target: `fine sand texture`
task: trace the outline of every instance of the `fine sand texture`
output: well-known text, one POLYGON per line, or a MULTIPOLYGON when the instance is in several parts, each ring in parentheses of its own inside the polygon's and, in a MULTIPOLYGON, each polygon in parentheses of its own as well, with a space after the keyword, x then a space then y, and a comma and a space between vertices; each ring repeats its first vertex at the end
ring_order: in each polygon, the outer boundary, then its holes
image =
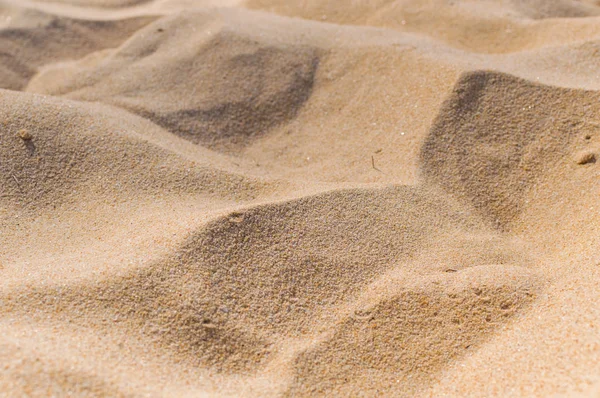
POLYGON ((0 0, 0 397, 593 397, 600 394, 600 0, 0 0))

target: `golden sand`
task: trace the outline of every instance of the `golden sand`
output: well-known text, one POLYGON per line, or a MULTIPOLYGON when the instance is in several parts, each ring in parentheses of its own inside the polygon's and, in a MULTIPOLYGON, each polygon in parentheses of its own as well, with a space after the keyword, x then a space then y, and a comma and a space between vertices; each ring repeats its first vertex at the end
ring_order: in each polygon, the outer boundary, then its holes
POLYGON ((589 0, 228 0, 0 0, 0 397, 345 396, 500 397, 593 396, 600 394, 600 163, 600 2, 589 0))

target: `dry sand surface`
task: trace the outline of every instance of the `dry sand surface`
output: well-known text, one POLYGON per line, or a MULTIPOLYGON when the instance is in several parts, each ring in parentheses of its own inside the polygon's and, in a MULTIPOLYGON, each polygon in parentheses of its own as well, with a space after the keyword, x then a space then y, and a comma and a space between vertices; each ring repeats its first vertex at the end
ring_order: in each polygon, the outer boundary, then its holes
POLYGON ((436 397, 600 396, 600 0, 0 0, 0 397, 409 396, 436 397))

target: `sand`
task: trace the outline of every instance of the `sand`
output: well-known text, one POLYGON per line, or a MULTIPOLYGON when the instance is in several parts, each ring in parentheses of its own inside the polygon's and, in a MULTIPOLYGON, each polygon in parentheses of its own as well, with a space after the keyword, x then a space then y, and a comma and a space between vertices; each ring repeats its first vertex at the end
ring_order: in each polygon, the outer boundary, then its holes
POLYGON ((491 397, 600 396, 600 195, 600 2, 591 0, 0 0, 0 397, 348 396, 491 397))

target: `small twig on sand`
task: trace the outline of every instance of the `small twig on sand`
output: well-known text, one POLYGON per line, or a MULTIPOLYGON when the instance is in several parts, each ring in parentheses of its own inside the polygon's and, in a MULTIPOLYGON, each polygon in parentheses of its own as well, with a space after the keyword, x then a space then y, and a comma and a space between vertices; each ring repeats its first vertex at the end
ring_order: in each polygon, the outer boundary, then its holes
POLYGON ((383 172, 375 166, 374 156, 373 155, 371 156, 372 160, 372 165, 373 169, 377 170, 375 171, 383 172))

